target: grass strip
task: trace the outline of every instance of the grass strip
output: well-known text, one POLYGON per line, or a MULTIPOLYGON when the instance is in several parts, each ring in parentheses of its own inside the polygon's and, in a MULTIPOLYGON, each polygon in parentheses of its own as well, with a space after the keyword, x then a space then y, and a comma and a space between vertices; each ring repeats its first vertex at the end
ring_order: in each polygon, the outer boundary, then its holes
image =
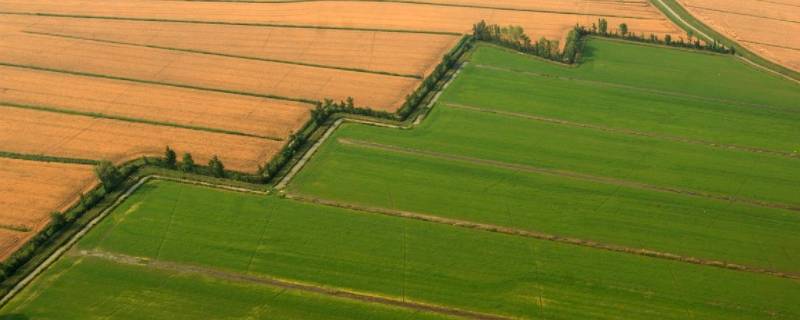
POLYGON ((207 51, 202 50, 178 48, 144 44, 117 41, 100 39, 82 37, 52 33, 29 31, 25 31, 25 33, 55 37, 88 41, 121 45, 150 48, 155 49, 208 55, 249 60, 269 62, 284 64, 306 66, 316 68, 330 69, 354 72, 375 74, 416 79, 422 79, 420 75, 402 74, 382 71, 354 68, 317 64, 275 59, 246 56, 207 51))
POLYGON ((224 21, 200 20, 170 19, 140 18, 134 17, 101 16, 87 15, 60 14, 56 13, 30 12, 16 12, 0 11, 0 15, 11 15, 34 16, 83 19, 111 20, 132 21, 157 22, 199 24, 225 25, 242 26, 281 28, 315 29, 328 30, 357 31, 396 33, 431 34, 436 35, 448 35, 459 36, 463 33, 417 30, 393 29, 367 28, 345 27, 310 25, 297 25, 285 24, 263 23, 230 22, 224 21))
POLYGON ((225 134, 242 136, 277 141, 283 141, 284 139, 276 137, 256 135, 242 132, 208 127, 187 125, 170 122, 158 121, 146 119, 111 115, 102 113, 90 112, 85 112, 73 110, 51 107, 20 104, 8 102, 0 101, 0 106, 39 111, 66 114, 70 115, 81 116, 114 120, 160 126, 172 127, 191 130, 225 134))
POLYGON ((584 128, 611 133, 618 133, 633 136, 638 136, 658 139, 691 144, 703 145, 716 148, 729 149, 760 154, 763 153, 792 158, 800 158, 800 153, 794 153, 755 147, 726 144, 677 136, 672 136, 619 128, 614 128, 551 118, 525 113, 503 111, 496 108, 484 108, 463 104, 443 102, 441 105, 447 107, 478 112, 494 114, 531 120, 541 122, 561 125, 580 128, 584 128))
POLYGON ((24 160, 44 162, 66 163, 69 164, 94 165, 98 164, 100 162, 97 160, 85 159, 77 158, 73 158, 54 156, 45 155, 41 154, 30 154, 20 153, 5 151, 0 151, 0 157, 5 158, 24 160))
POLYGON ((123 77, 109 75, 58 69, 28 65, 23 65, 5 62, 0 61, 0 66, 13 67, 17 68, 34 70, 66 74, 79 76, 100 78, 146 84, 154 85, 158 85, 188 89, 238 95, 279 100, 292 101, 316 105, 319 101, 309 99, 288 97, 270 94, 263 94, 222 89, 202 87, 184 84, 168 83, 156 81, 123 77))
MULTIPOLYGON (((516 8, 484 5, 470 4, 446 3, 441 3, 425 1, 401 0, 356 0, 356 2, 367 2, 390 3, 410 4, 446 7, 468 8, 523 12, 529 12, 555 14, 562 15, 593 16, 602 16, 599 14, 594 14, 575 11, 566 11, 538 9, 516 8)), ((277 0, 273 1, 269 0, 171 0, 173 1, 196 2, 217 2, 240 3, 255 3, 270 4, 314 2, 337 2, 340 0, 277 0)), ((651 18, 622 15, 601 15, 605 17, 645 20, 654 20, 651 18)))
POLYGON ((758 267, 749 266, 722 261, 705 259, 641 248, 628 247, 572 237, 566 237, 533 230, 528 230, 481 223, 465 220, 454 219, 408 211, 365 206, 329 200, 297 194, 286 194, 287 198, 292 200, 368 213, 385 215, 442 224, 457 227, 536 239, 621 253, 639 255, 648 257, 714 267, 745 272, 758 273, 783 278, 800 280, 800 274, 789 272, 784 272, 758 267))

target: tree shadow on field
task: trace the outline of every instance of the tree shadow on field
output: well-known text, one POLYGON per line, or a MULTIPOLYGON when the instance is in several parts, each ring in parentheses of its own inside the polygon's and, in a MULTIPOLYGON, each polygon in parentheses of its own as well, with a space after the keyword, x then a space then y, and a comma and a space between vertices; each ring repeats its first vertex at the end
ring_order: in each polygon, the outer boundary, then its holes
POLYGON ((0 315, 0 320, 28 320, 31 319, 27 316, 23 314, 8 314, 6 315, 0 315))
POLYGON ((581 61, 579 62, 584 63, 589 62, 595 60, 595 54, 596 48, 595 48, 588 43, 584 43, 583 46, 581 53, 581 61))

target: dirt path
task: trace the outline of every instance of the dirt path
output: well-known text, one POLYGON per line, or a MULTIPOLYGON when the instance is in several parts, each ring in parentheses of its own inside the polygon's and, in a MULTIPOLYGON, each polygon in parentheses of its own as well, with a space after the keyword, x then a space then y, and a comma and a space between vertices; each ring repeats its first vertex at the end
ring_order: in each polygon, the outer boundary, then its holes
POLYGON ((591 129, 605 132, 652 138, 683 143, 708 146, 716 148, 727 149, 755 153, 762 153, 797 159, 800 158, 800 153, 785 152, 761 148, 728 144, 723 144, 710 141, 696 139, 692 139, 676 136, 664 135, 633 130, 606 127, 557 119, 544 117, 523 113, 512 112, 482 108, 460 104, 452 103, 442 103, 443 106, 466 110, 502 115, 567 126, 591 129))
POLYGON ((524 237, 542 240, 621 253, 630 254, 681 262, 745 272, 762 274, 789 279, 800 280, 800 274, 780 271, 714 260, 710 260, 641 248, 634 248, 569 237, 565 237, 536 231, 513 228, 456 219, 446 218, 439 216, 407 211, 365 206, 340 202, 295 194, 287 194, 286 197, 292 200, 352 210, 369 213, 412 219, 464 228, 524 237))
POLYGON ((403 154, 433 158, 514 170, 524 172, 550 175, 592 182, 612 185, 635 189, 677 194, 720 201, 737 203, 755 206, 787 210, 800 212, 800 206, 775 202, 770 202, 753 199, 736 197, 724 194, 718 194, 685 189, 661 186, 638 182, 608 177, 592 175, 563 170, 531 166, 457 155, 389 145, 358 140, 341 138, 337 141, 343 144, 403 154))
POLYGON ((228 281, 262 285, 311 293, 374 304, 378 304, 440 314, 468 319, 494 320, 511 319, 502 316, 475 312, 438 305, 411 301, 403 299, 375 295, 330 287, 325 287, 317 285, 281 279, 255 276, 200 266, 153 260, 148 258, 136 257, 122 254, 96 250, 89 251, 82 250, 69 253, 77 256, 97 258, 122 264, 141 266, 157 270, 175 272, 185 274, 193 274, 207 276, 228 281))

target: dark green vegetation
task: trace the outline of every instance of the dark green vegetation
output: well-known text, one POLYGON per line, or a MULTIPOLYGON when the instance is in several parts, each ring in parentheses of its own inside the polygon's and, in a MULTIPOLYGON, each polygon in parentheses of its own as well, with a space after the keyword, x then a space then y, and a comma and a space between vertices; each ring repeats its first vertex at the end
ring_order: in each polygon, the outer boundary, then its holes
MULTIPOLYGON (((480 45, 453 84, 444 93, 428 119, 417 128, 404 131, 346 123, 291 184, 287 192, 352 205, 391 209, 533 231, 637 249, 641 248, 709 261, 722 261, 796 275, 800 274, 800 264, 795 253, 800 252, 800 165, 800 131, 796 125, 800 119, 800 88, 795 84, 750 67, 729 56, 596 39, 588 41, 581 66, 570 68, 489 45, 480 45)), ((711 295, 697 300, 686 310, 692 314, 712 300, 728 306, 711 295)), ((743 291, 726 281, 708 280, 705 286, 743 291)), ((770 311, 791 319, 791 302, 770 311)), ((798 288, 797 280, 775 278, 775 283, 798 288)), ((633 309, 647 304, 630 301, 619 303, 633 309)), ((702 267, 711 274, 728 273, 721 268, 702 267)), ((711 312, 699 318, 735 317, 711 312)), ((778 294, 784 290, 777 286, 763 291, 778 294)), ((800 298, 796 293, 783 293, 784 297, 800 298)), ((596 317, 580 313, 575 318, 596 317)), ((660 289, 650 286, 656 297, 660 289)))
POLYGON ((401 299, 508 316, 557 319, 591 318, 684 319, 688 313, 702 319, 743 319, 765 316, 771 312, 788 319, 800 314, 798 307, 790 304, 800 291, 796 283, 768 276, 705 267, 424 222, 301 203, 290 200, 234 193, 168 182, 147 183, 35 283, 2 310, 37 318, 84 318, 90 315, 113 315, 125 318, 171 317, 188 319, 202 311, 209 317, 262 317, 343 318, 420 318, 427 316, 402 309, 387 309, 378 304, 363 304, 290 290, 283 293, 271 287, 246 280, 233 281, 233 275, 259 279, 281 279, 401 299), (72 305, 66 313, 57 306, 72 305))

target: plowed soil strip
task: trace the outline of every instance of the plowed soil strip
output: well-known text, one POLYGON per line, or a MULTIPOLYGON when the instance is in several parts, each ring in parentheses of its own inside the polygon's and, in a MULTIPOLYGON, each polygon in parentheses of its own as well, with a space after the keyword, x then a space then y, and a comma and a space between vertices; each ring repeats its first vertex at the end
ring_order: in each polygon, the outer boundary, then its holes
POLYGON ((760 148, 745 146, 717 143, 710 141, 692 139, 676 136, 662 135, 651 133, 632 130, 606 127, 538 116, 529 114, 504 111, 492 109, 488 109, 452 103, 442 103, 443 106, 465 110, 495 114, 525 119, 580 128, 592 129, 605 132, 652 138, 683 143, 708 146, 718 148, 734 150, 755 153, 764 153, 791 158, 800 158, 800 153, 785 152, 760 148))
POLYGON ((89 251, 81 250, 76 252, 69 252, 72 255, 97 258, 121 264, 140 266, 158 270, 206 276, 224 280, 251 284, 264 285, 286 289, 312 293, 368 303, 379 304, 433 313, 470 319, 493 320, 498 319, 511 319, 502 316, 480 313, 443 306, 398 299, 361 293, 330 287, 324 287, 316 285, 280 279, 260 277, 193 265, 182 264, 170 262, 153 260, 121 254, 95 250, 89 251))
POLYGON ((717 194, 671 187, 659 186, 633 181, 618 179, 609 177, 597 176, 563 170, 538 167, 470 157, 416 149, 394 146, 371 142, 343 138, 339 138, 338 142, 343 144, 403 154, 421 156, 440 159, 508 169, 532 173, 543 174, 618 186, 629 188, 676 194, 755 206, 788 210, 800 212, 800 207, 783 203, 769 202, 753 199, 735 197, 723 194, 717 194))
POLYGON ((722 261, 701 259, 701 258, 683 256, 671 253, 639 248, 634 248, 569 237, 565 237, 536 231, 512 228, 463 220, 446 218, 438 216, 414 212, 358 205, 293 194, 286 194, 287 198, 298 201, 376 214, 412 219, 464 228, 543 240, 566 244, 622 253, 675 261, 745 272, 764 274, 777 277, 800 280, 800 274, 779 271, 731 263, 722 261))
POLYGON ((260 61, 294 65, 306 66, 315 68, 330 69, 354 72, 367 73, 409 78, 418 79, 423 78, 419 75, 401 74, 384 71, 342 67, 327 65, 266 58, 255 57, 214 52, 202 50, 178 48, 163 46, 125 42, 74 36, 43 32, 29 31, 25 31, 25 33, 39 35, 94 42, 121 45, 154 49, 165 50, 198 54, 225 57, 248 60, 260 61))
POLYGON ((185 125, 174 123, 149 120, 145 119, 117 116, 100 113, 85 112, 42 106, 25 105, 0 101, 0 108, 4 107, 26 109, 39 111, 91 117, 146 124, 157 126, 163 126, 216 133, 236 135, 276 141, 284 141, 284 138, 257 135, 234 131, 212 128, 197 126, 185 125))

